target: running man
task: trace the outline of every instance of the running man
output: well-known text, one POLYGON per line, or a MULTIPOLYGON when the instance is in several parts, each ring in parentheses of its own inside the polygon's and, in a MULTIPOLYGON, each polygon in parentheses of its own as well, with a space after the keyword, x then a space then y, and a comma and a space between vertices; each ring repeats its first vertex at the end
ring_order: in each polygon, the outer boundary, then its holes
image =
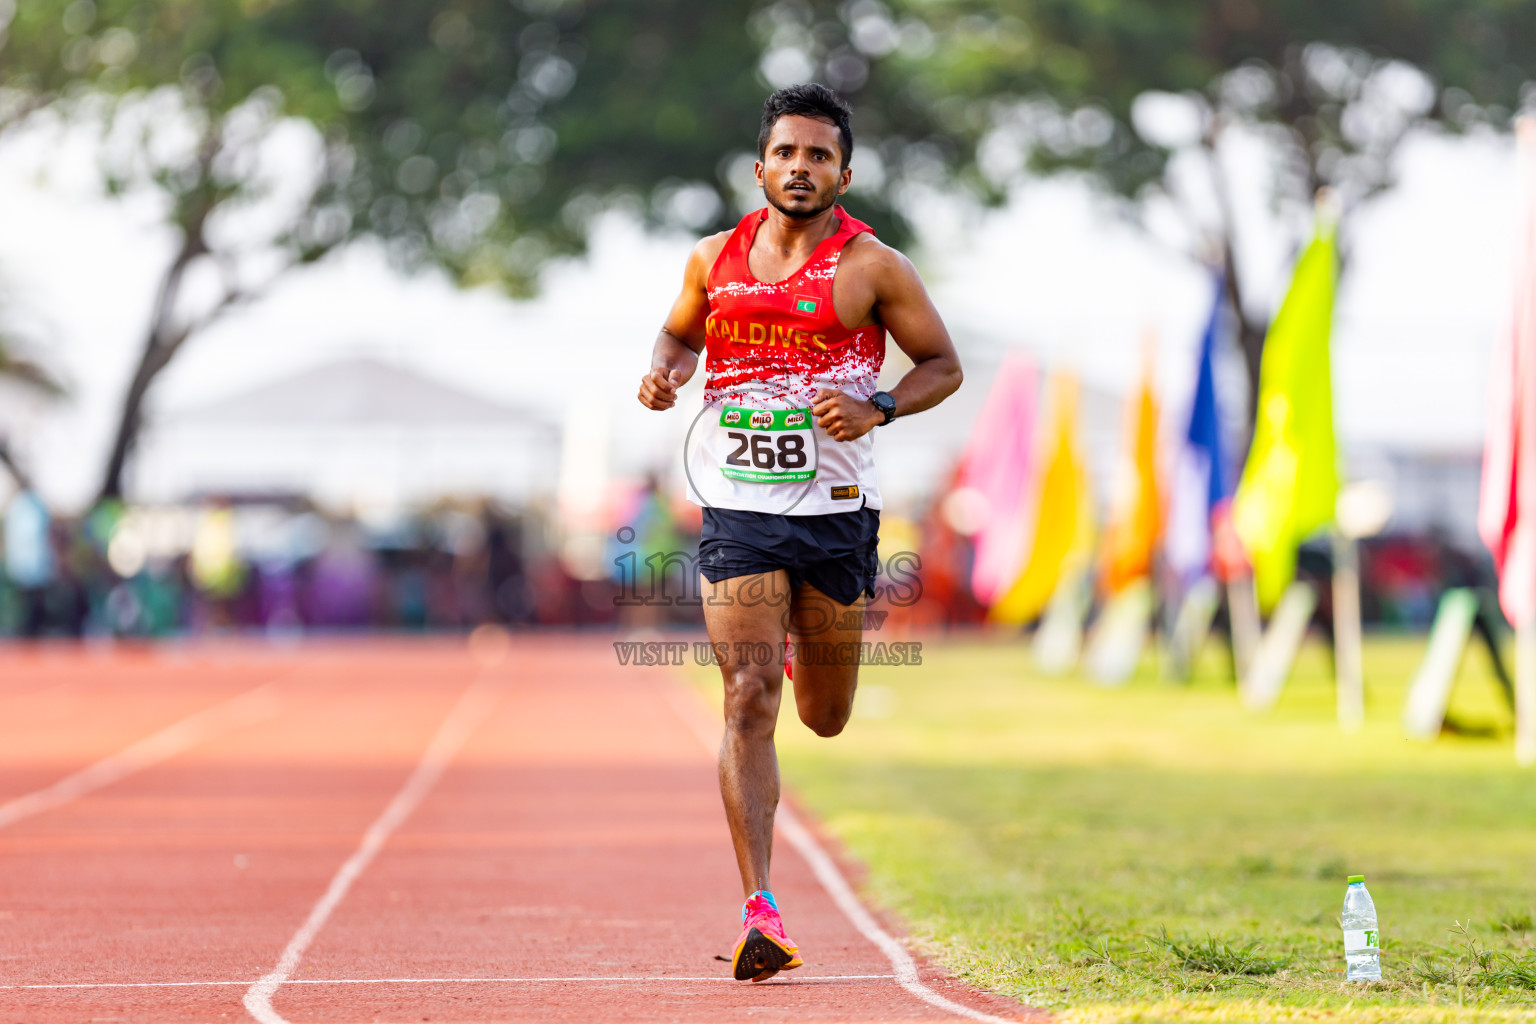
POLYGON ((691 251, 682 289, 654 345, 651 370, 641 381, 638 400, 650 410, 670 409, 707 350, 705 410, 695 424, 689 455, 690 499, 704 506, 699 571, 710 585, 704 609, 708 633, 721 659, 726 727, 719 758, 720 787, 745 894, 742 934, 732 954, 735 979, 761 981, 803 962, 785 931, 769 881, 773 825, 780 789, 774 738, 785 672, 790 671, 798 717, 819 736, 835 737, 849 721, 856 685, 864 599, 875 594, 880 496, 873 471, 873 429, 932 407, 957 390, 963 376, 953 344, 913 265, 835 203, 850 185, 851 127, 848 105, 823 85, 801 85, 778 90, 764 104, 755 174, 769 206, 744 217, 734 229, 705 238, 691 251), (914 365, 888 393, 876 390, 888 332, 914 365))

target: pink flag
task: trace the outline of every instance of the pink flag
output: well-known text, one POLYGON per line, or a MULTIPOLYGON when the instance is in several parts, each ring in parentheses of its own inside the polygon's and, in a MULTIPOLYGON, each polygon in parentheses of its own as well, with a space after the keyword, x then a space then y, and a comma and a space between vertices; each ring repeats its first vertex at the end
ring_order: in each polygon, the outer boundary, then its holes
POLYGON ((991 605, 1017 576, 1028 548, 1029 512, 1030 467, 1038 385, 1037 372, 1031 359, 1016 351, 1005 358, 986 401, 977 418, 962 461, 958 486, 971 492, 980 512, 980 528, 975 537, 975 557, 972 574, 972 591, 982 603, 991 605))
POLYGON ((1489 420, 1485 445, 1478 522, 1479 534, 1492 553, 1500 576, 1500 603, 1509 621, 1518 627, 1536 620, 1536 119, 1522 117, 1517 126, 1517 137, 1521 208, 1517 223, 1518 239, 1515 302, 1509 330, 1497 340, 1489 382, 1489 420))

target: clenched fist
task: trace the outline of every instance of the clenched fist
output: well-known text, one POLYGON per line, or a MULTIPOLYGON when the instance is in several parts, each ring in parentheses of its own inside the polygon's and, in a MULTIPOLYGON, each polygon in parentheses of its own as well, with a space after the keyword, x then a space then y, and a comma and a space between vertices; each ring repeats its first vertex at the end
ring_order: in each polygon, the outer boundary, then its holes
POLYGON ((835 441, 852 441, 862 436, 885 420, 884 416, 870 403, 833 389, 821 389, 815 395, 812 411, 818 425, 835 441))
POLYGON ((659 367, 653 369, 641 379, 638 397, 642 405, 651 410, 661 411, 672 407, 677 399, 677 390, 686 381, 681 371, 675 369, 668 371, 659 367))

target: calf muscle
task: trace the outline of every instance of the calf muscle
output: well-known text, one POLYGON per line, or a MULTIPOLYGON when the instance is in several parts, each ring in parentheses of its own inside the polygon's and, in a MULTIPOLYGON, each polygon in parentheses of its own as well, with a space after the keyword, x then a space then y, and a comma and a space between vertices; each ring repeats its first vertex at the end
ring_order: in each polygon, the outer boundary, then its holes
MULTIPOLYGON (((745 894, 768 888, 774 814, 781 793, 774 737, 782 697, 784 645, 792 636, 795 644, 859 644, 863 629, 846 627, 861 620, 862 598, 853 605, 842 605, 804 583, 791 592, 786 572, 778 571, 704 584, 706 624, 711 642, 721 654, 725 728, 719 758, 719 781, 745 894)), ((802 722, 819 736, 832 737, 841 732, 850 718, 857 679, 857 664, 825 664, 838 659, 795 658, 793 686, 797 713, 802 722)))

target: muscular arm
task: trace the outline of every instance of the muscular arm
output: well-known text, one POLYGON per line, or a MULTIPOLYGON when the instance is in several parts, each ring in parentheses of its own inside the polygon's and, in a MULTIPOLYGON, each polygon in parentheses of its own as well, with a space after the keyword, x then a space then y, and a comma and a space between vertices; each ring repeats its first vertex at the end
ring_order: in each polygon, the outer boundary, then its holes
MULTIPOLYGON (((873 297, 870 319, 883 324, 899 348, 913 361, 913 366, 890 391, 898 416, 905 416, 934 407, 958 389, 963 377, 956 349, 915 268, 902 254, 882 245, 867 252, 863 278, 873 297)), ((820 425, 838 441, 854 440, 882 422, 883 417, 870 403, 828 389, 819 393, 813 409, 820 425)))
POLYGON ((958 389, 963 377, 957 353, 945 327, 916 270, 906 258, 893 250, 886 249, 881 258, 881 273, 877 276, 875 312, 899 348, 913 361, 914 365, 889 392, 896 401, 897 415, 908 415, 928 409, 938 404, 958 389))
POLYGON ((650 371, 641 379, 638 400, 648 408, 660 411, 671 407, 676 403, 677 389, 689 380, 697 369, 698 357, 705 345, 705 321, 709 311, 706 287, 707 275, 723 244, 723 236, 717 235, 701 240, 690 255, 682 289, 653 345, 650 371))

